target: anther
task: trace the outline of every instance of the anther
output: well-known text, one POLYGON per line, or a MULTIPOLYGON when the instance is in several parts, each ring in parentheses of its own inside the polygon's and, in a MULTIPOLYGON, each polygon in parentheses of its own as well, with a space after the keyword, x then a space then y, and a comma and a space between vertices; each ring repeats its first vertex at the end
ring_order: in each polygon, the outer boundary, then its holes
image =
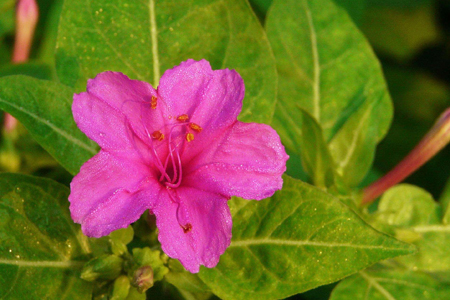
POLYGON ((184 233, 187 233, 191 231, 192 229, 192 225, 189 223, 187 223, 187 224, 183 226, 184 225, 180 225, 182 228, 184 233))
POLYGON ((157 97, 153 96, 151 98, 151 107, 152 109, 156 109, 157 105, 157 97))
POLYGON ((164 139, 164 134, 161 133, 161 131, 154 131, 151 135, 152 138, 161 141, 164 139))
POLYGON ((202 127, 197 124, 193 123, 189 123, 189 127, 193 130, 200 133, 202 131, 202 127))
POLYGON ((177 117, 177 119, 178 121, 183 122, 187 122, 189 120, 189 116, 187 114, 183 114, 177 117))
POLYGON ((192 142, 190 141, 194 140, 194 135, 192 133, 188 133, 187 132, 186 137, 187 142, 192 142))

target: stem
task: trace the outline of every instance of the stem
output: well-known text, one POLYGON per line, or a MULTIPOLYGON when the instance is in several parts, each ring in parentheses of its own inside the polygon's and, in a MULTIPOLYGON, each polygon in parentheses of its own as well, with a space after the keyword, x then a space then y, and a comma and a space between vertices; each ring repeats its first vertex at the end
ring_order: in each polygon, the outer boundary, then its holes
POLYGON ((378 197, 383 194, 386 190, 400 182, 413 173, 447 145, 450 141, 450 108, 448 108, 439 118, 435 124, 431 129, 419 143, 397 166, 384 176, 363 190, 363 198, 361 204, 366 205, 371 203, 378 197))

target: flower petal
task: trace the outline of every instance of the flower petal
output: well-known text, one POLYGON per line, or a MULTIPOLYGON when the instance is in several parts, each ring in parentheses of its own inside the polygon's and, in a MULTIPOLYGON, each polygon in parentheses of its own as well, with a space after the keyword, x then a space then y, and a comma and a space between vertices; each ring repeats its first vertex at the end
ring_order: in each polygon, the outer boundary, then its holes
POLYGON ((158 204, 152 211, 156 216, 157 226, 159 230, 159 234, 158 238, 161 243, 163 251, 168 255, 173 258, 179 259, 185 268, 192 273, 197 273, 201 264, 207 267, 213 267, 218 263, 220 256, 230 244, 232 223, 231 219, 231 215, 225 198, 219 195, 201 191, 196 189, 181 187, 180 188, 161 193, 158 204), (185 226, 190 223, 191 229, 186 233, 181 225, 185 226))
POLYGON ((162 117, 161 110, 153 109, 151 107, 152 96, 157 97, 155 89, 148 83, 137 80, 132 80, 122 73, 109 71, 98 74, 94 79, 88 80, 87 87, 87 93, 95 96, 109 105, 114 109, 124 114, 133 129, 142 139, 148 136, 146 130, 150 133, 161 128, 164 123, 162 117))
POLYGON ((82 224, 83 231, 86 235, 97 237, 108 234, 107 232, 126 226, 139 217, 145 209, 149 208, 157 197, 149 195, 144 199, 139 198, 136 193, 140 191, 146 191, 148 186, 156 185, 156 188, 151 189, 153 194, 157 194, 159 185, 152 177, 146 166, 135 162, 131 162, 115 156, 105 151, 101 150, 100 152, 84 164, 81 168, 79 174, 75 176, 71 183, 71 193, 69 197, 71 215, 73 220, 78 223, 82 224))
POLYGON ((244 84, 242 79, 236 71, 227 69, 213 71, 209 63, 205 60, 198 61, 188 60, 178 66, 166 71, 162 77, 158 88, 158 92, 167 107, 167 111, 163 114, 170 116, 175 117, 185 114, 189 116, 191 121, 203 128, 202 135, 208 135, 230 125, 235 121, 242 108, 242 101, 244 97, 244 84))
MULTIPOLYGON (((274 192, 282 188, 282 180, 281 176, 285 171, 288 157, 277 133, 269 125, 252 123, 243 123, 238 121, 221 136, 217 137, 215 141, 209 141, 209 145, 197 143, 192 150, 195 154, 198 148, 203 149, 202 154, 191 157, 184 167, 183 171, 185 175, 182 184, 207 191, 219 193, 227 197, 235 196, 258 200, 272 196, 274 192)), ((187 150, 185 154, 186 158, 192 155, 187 150)))
POLYGON ((126 118, 122 113, 116 110, 98 98, 88 93, 84 92, 79 94, 75 94, 72 106, 73 115, 78 127, 91 139, 95 141, 102 149, 106 150, 127 151, 132 150, 133 152, 138 150, 136 143, 142 144, 137 138, 134 133, 128 125, 126 118))

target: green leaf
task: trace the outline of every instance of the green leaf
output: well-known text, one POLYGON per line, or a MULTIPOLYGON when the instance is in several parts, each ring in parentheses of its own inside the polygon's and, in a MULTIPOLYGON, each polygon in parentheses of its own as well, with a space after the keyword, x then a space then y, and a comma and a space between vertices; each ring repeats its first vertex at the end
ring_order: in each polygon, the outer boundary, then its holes
POLYGON ((393 271, 379 270, 377 271, 363 271, 358 274, 344 280, 333 290, 330 300, 352 300, 356 299, 379 300, 405 300, 448 299, 439 297, 441 288, 440 283, 427 274, 409 271, 393 271))
POLYGON ((85 89, 87 79, 95 77, 98 73, 108 70, 119 71, 132 78, 149 82, 156 86, 164 71, 172 68, 188 58, 199 59, 206 58, 212 65, 213 69, 228 68, 235 68, 244 79, 246 87, 246 96, 240 119, 244 121, 264 122, 269 123, 272 118, 276 97, 276 73, 275 64, 268 41, 263 29, 246 1, 242 0, 223 1, 219 0, 159 1, 152 0, 142 1, 133 1, 83 0, 81 1, 65 1, 63 8, 59 30, 56 55, 57 71, 60 80, 65 84, 76 87, 78 92, 85 89))
POLYGON ((80 167, 84 162, 97 153, 97 147, 95 143, 87 138, 77 127, 72 117, 71 106, 73 94, 73 89, 63 85, 50 81, 40 80, 25 76, 9 76, 0 78, 0 108, 11 114, 15 117, 22 123, 41 146, 45 149, 65 168, 73 174, 78 173, 80 167))
POLYGON ((22 175, 3 173, 0 177, 0 271, 2 275, 0 282, 0 299, 28 299, 32 300, 49 299, 90 299, 93 286, 79 278, 81 268, 84 263, 84 257, 89 251, 89 246, 87 240, 82 234, 79 227, 74 224, 70 217, 67 200, 69 193, 68 188, 50 180, 22 175))
POLYGON ((299 139, 301 112, 296 108, 299 106, 311 114, 322 127, 325 139, 329 143, 331 153, 336 163, 337 171, 348 185, 355 185, 364 178, 372 162, 376 145, 386 133, 392 116, 392 106, 379 63, 366 40, 346 14, 330 0, 275 0, 266 19, 267 33, 276 58, 279 77, 278 101, 273 124, 280 133, 282 139, 289 153, 299 154, 300 143, 299 139))
POLYGON ((232 200, 230 204, 233 220, 233 238, 230 246, 222 257, 216 268, 212 269, 201 268, 199 276, 219 297, 229 299, 266 299, 283 298, 322 285, 333 282, 367 267, 378 261, 392 257, 408 254, 413 251, 412 247, 374 230, 363 221, 350 209, 332 196, 312 186, 286 176, 283 189, 272 197, 261 201, 232 200))
POLYGON ((447 247, 450 243, 450 226, 442 224, 440 219, 441 215, 441 208, 435 202, 430 194, 424 190, 414 186, 403 184, 394 187, 390 189, 384 194, 379 203, 378 210, 374 215, 375 221, 374 226, 396 236, 398 239, 414 243, 418 247, 418 252, 414 255, 397 258, 397 262, 412 270, 419 270, 439 273, 450 272, 450 254, 447 247))
POLYGON ((320 187, 328 187, 334 185, 334 163, 326 143, 324 139, 322 129, 318 123, 304 110, 300 109, 302 111, 301 130, 301 136, 299 137, 300 147, 300 153, 305 171, 311 176, 313 184, 320 187))

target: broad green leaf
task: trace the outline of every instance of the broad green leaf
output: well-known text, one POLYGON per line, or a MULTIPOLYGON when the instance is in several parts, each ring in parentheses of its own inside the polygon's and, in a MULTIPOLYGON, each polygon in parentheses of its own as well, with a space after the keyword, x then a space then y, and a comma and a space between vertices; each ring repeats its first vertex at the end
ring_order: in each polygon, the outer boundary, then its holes
POLYGON ((331 195, 298 180, 285 176, 283 189, 272 197, 259 202, 235 199, 230 202, 231 211, 233 216, 233 238, 230 246, 222 256, 216 268, 212 269, 202 268, 199 274, 200 278, 210 287, 215 294, 224 299, 269 299, 282 298, 339 280, 384 259, 412 253, 412 247, 374 230, 358 217, 354 212, 331 195))
POLYGON ((40 80, 25 76, 9 76, 0 78, 0 108, 16 117, 24 125, 39 144, 43 147, 64 167, 73 174, 78 173, 80 166, 97 152, 97 148, 96 144, 87 138, 77 127, 72 117, 71 106, 73 94, 73 89, 63 85, 50 81, 40 80))
POLYGON ((352 300, 356 299, 379 300, 424 300, 428 299, 432 300, 445 299, 447 298, 440 298, 441 287, 439 282, 427 274, 409 271, 389 271, 383 270, 369 271, 362 271, 358 274, 344 280, 333 290, 330 300, 352 300))
POLYGON ((1 275, 0 286, 0 299, 28 299, 32 300, 51 299, 91 299, 92 285, 79 278, 81 269, 84 263, 84 257, 89 251, 87 240, 70 218, 68 198, 69 192, 68 188, 50 180, 22 175, 3 173, 0 177, 0 270, 1 275))
POLYGON ((402 61, 406 61, 412 58, 421 50, 428 45, 438 43, 442 38, 435 13, 436 10, 430 2, 423 5, 417 5, 417 7, 406 10, 402 8, 390 7, 376 7, 368 8, 364 21, 361 27, 363 31, 375 49, 384 54, 392 56, 398 60, 402 61))
POLYGON ((322 130, 319 124, 306 112, 300 108, 299 108, 302 112, 301 127, 301 136, 299 137, 300 147, 300 152, 302 163, 306 172, 310 175, 314 185, 322 187, 328 187, 334 185, 334 163, 326 143, 324 139, 322 130))
POLYGON ((299 139, 301 112, 296 108, 299 106, 311 114, 322 127, 325 139, 329 143, 331 153, 336 163, 337 171, 348 185, 355 185, 364 178, 372 162, 376 145, 386 133, 392 116, 392 106, 379 63, 365 38, 342 9, 337 6, 330 0, 275 0, 266 19, 267 32, 276 58, 279 77, 278 101, 273 124, 279 132, 289 153, 299 154, 300 144, 299 139))
POLYGON ((420 270, 430 272, 450 272, 450 254, 447 247, 450 243, 450 226, 442 224, 440 219, 441 215, 441 208, 436 203, 429 193, 417 187, 405 184, 401 184, 390 189, 384 194, 379 203, 378 210, 374 215, 375 221, 374 226, 388 233, 395 235, 398 239, 414 243, 419 251, 414 255, 397 258, 397 262, 412 270, 420 270))
POLYGON ((121 0, 112 2, 107 0, 82 0, 80 1, 65 1, 63 8, 59 30, 56 54, 57 72, 61 82, 76 87, 78 92, 85 89, 87 79, 95 77, 98 73, 108 70, 119 71, 134 79, 146 81, 156 86, 164 71, 172 68, 188 58, 199 59, 207 59, 212 65, 213 69, 228 68, 236 69, 244 79, 246 87, 246 95, 240 120, 270 123, 273 114, 276 97, 276 75, 275 64, 268 41, 263 29, 246 1, 242 0, 223 1, 219 0, 186 1, 166 0, 129 1, 121 0))

